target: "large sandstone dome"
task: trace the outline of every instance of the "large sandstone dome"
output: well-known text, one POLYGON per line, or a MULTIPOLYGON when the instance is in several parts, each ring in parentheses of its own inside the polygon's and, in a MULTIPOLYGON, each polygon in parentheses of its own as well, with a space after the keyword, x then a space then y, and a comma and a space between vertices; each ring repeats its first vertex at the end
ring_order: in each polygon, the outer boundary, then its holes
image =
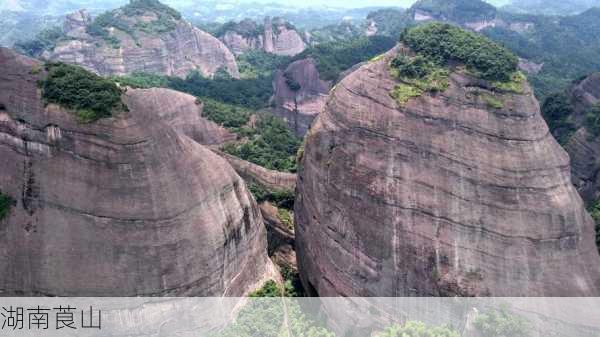
POLYGON ((443 296, 466 295, 499 296, 565 296, 600 295, 600 259, 594 241, 593 223, 570 179, 569 157, 549 133, 530 88, 525 82, 521 93, 491 91, 484 81, 458 70, 450 72, 447 90, 415 96, 402 105, 390 95, 399 82, 390 74, 389 63, 400 49, 395 49, 379 59, 363 66, 342 80, 332 92, 324 110, 317 118, 307 136, 298 182, 295 215, 299 269, 306 287, 322 296, 443 296))
POLYGON ((50 61, 60 61, 80 65, 101 75, 123 75, 135 72, 142 72, 184 77, 192 71, 197 71, 208 77, 212 76, 221 69, 227 72, 234 77, 240 77, 234 56, 224 44, 216 38, 184 21, 179 13, 155 0, 132 0, 129 5, 103 14, 93 19, 83 10, 68 16, 63 29, 65 36, 50 50, 44 52, 42 56, 50 61))
POLYGON ((226 135, 223 130, 200 117, 201 107, 191 96, 165 89, 127 90, 122 98, 129 110, 114 117, 82 125, 72 114, 53 104, 44 107, 36 83, 45 73, 36 61, 17 55, 6 49, 0 50, 0 189, 16 201, 6 218, 0 220, 0 288, 2 295, 121 296, 144 295, 161 295, 240 296, 261 281, 268 265, 266 253, 266 236, 259 209, 244 183, 227 162, 199 143, 216 143, 226 135))

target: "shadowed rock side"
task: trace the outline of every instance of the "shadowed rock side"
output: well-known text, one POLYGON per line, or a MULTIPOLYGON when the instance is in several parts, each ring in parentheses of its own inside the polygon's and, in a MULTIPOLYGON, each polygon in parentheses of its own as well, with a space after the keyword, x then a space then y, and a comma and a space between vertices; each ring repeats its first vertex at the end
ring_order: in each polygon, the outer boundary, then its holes
POLYGON ((205 136, 202 129, 206 126, 198 117, 199 107, 188 102, 189 96, 164 89, 137 90, 129 89, 122 97, 129 111, 91 124, 79 124, 73 115, 54 105, 43 106, 36 84, 44 72, 30 71, 41 67, 34 61, 17 55, 6 49, 0 49, 0 151, 0 190, 16 199, 16 204, 7 217, 0 222, 0 294, 5 295, 121 296, 160 295, 240 296, 258 283, 270 265, 266 253, 266 236, 259 209, 242 180, 227 162, 192 139, 205 136))
POLYGON ((283 71, 278 70, 275 74, 273 81, 274 94, 273 99, 275 106, 275 114, 285 119, 292 130, 299 136, 303 136, 308 130, 312 122, 319 112, 323 110, 331 84, 332 83, 320 79, 320 76, 313 59, 309 58, 293 62, 283 71), (295 82, 298 86, 297 90, 294 90, 292 82, 295 82))
POLYGON ((593 106, 600 103, 600 73, 594 73, 572 87, 569 91, 569 95, 574 108, 574 114, 573 118, 577 131, 569 140, 565 145, 565 149, 571 157, 572 167, 573 182, 584 200, 589 204, 593 204, 600 196, 600 138, 594 136, 583 126, 586 112, 593 106))
POLYGON ((497 94, 505 107, 494 110, 468 91, 483 90, 482 81, 456 73, 451 73, 448 90, 436 95, 424 95, 400 106, 389 94, 397 82, 390 75, 387 63, 395 51, 382 59, 365 65, 341 81, 333 91, 324 111, 318 116, 308 134, 298 179, 295 215, 298 264, 306 288, 323 296, 436 296, 473 295, 496 296, 575 296, 600 294, 600 259, 594 243, 593 223, 570 180, 568 156, 551 136, 539 112, 539 106, 527 85, 524 94, 497 94))
POLYGON ((122 75, 138 72, 155 73, 172 76, 184 77, 192 71, 196 70, 205 76, 212 76, 221 68, 226 70, 233 77, 239 77, 239 73, 234 56, 225 45, 216 38, 182 20, 174 20, 174 30, 163 32, 149 32, 136 28, 141 24, 147 24, 153 20, 158 20, 154 13, 129 17, 117 11, 115 15, 128 24, 133 33, 125 32, 113 27, 110 28, 110 37, 120 40, 118 46, 113 46, 102 37, 89 35, 86 28, 93 21, 87 13, 80 11, 68 16, 63 29, 68 38, 58 42, 54 49, 43 53, 43 58, 53 61, 60 61, 80 65, 101 75, 122 75))

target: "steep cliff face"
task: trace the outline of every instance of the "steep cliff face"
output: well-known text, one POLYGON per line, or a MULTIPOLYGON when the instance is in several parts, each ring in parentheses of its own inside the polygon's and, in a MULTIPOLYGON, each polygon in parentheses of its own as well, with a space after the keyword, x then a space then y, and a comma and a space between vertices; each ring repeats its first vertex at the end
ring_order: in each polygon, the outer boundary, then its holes
POLYGON ((574 112, 572 119, 577 130, 571 138, 565 143, 565 149, 571 157, 572 167, 573 182, 587 204, 592 205, 600 196, 600 138, 596 136, 586 128, 585 123, 586 113, 594 106, 600 103, 600 73, 596 73, 589 76, 573 86, 568 93, 574 112))
POLYGON ((425 94, 400 104, 390 94, 398 83, 390 73, 389 61, 396 54, 395 49, 379 60, 365 65, 341 81, 332 92, 325 109, 317 118, 307 137, 298 179, 295 215, 298 262, 303 280, 308 289, 322 296, 425 296, 438 295, 533 296, 600 295, 600 258, 595 246, 593 224, 570 180, 569 158, 549 133, 530 88, 525 84, 521 94, 500 91, 492 92, 485 82, 457 69, 450 73, 447 89, 442 92, 425 94))
POLYGON ((242 180, 227 162, 199 143, 219 142, 221 135, 217 126, 199 117, 201 106, 190 96, 165 89, 127 90, 121 97, 128 110, 113 117, 86 124, 79 123, 71 113, 53 104, 44 107, 36 83, 45 74, 38 62, 17 55, 6 49, 0 51, 0 190, 17 201, 8 216, 0 222, 0 292, 4 295, 110 296, 161 295, 240 296, 258 283, 269 266, 266 254, 266 236, 259 209, 242 180))
POLYGON ((321 80, 313 58, 307 58, 292 63, 283 71, 278 70, 275 75, 273 81, 274 94, 273 99, 275 106, 275 113, 286 120, 297 135, 302 136, 306 133, 313 120, 324 107, 331 84, 330 82, 321 80))
POLYGON ((259 25, 254 21, 247 19, 237 23, 230 23, 219 35, 219 39, 229 47, 231 51, 237 55, 242 54, 250 50, 260 50, 278 55, 293 56, 298 54, 305 50, 307 46, 299 32, 292 26, 284 20, 279 18, 272 20, 268 17, 264 20, 264 25, 259 25))
POLYGON ((64 32, 67 37, 58 42, 54 48, 43 53, 44 58, 53 61, 61 61, 80 65, 101 75, 123 75, 135 72, 146 72, 183 77, 195 69, 206 76, 212 76, 220 69, 225 69, 232 77, 239 77, 237 66, 233 55, 224 44, 209 34, 182 20, 179 14, 173 10, 167 11, 162 7, 145 5, 146 2, 159 3, 154 0, 137 0, 127 6, 106 13, 93 20, 86 13, 81 11, 68 16, 64 26, 64 32))

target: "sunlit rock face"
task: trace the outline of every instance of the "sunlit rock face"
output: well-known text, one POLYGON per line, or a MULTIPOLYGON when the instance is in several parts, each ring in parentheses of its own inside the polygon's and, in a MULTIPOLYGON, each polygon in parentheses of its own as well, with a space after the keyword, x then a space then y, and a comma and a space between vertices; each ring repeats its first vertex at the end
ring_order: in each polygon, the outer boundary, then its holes
POLYGON ((266 247, 266 235, 259 208, 241 179, 227 162, 201 144, 218 143, 228 136, 220 127, 200 117, 202 105, 191 96, 166 89, 128 90, 121 96, 128 109, 113 117, 86 124, 79 123, 73 114, 55 105, 44 106, 36 82, 45 75, 43 67, 34 60, 19 56, 6 49, 0 49, 0 179, 0 189, 16 201, 6 219, 0 220, 0 290, 2 295, 121 296, 171 296, 188 295, 211 296, 241 296, 260 282, 269 266, 266 247))
POLYGON ((107 37, 90 34, 93 19, 84 11, 79 11, 67 16, 63 30, 68 38, 58 42, 54 49, 43 52, 42 57, 48 60, 76 64, 102 75, 124 75, 136 72, 154 73, 172 76, 184 77, 194 70, 208 77, 213 76, 218 70, 223 69, 235 78, 240 76, 234 56, 221 41, 180 18, 169 18, 172 22, 172 30, 153 28, 162 24, 160 15, 151 11, 139 12, 135 15, 130 15, 123 9, 116 9, 114 16, 116 21, 121 22, 119 27, 110 26, 106 27, 107 37))
POLYGON ((569 157, 550 134, 540 114, 538 104, 527 84, 522 94, 508 93, 498 94, 502 108, 492 108, 471 91, 488 91, 481 80, 459 73, 451 73, 448 89, 441 93, 421 95, 401 105, 389 95, 397 82, 390 74, 388 63, 396 51, 391 51, 386 57, 363 66, 343 79, 332 92, 324 110, 317 118, 308 134, 298 176, 295 215, 297 256, 302 278, 308 290, 323 296, 579 296, 600 294, 600 259, 595 245, 593 223, 571 181, 569 157))

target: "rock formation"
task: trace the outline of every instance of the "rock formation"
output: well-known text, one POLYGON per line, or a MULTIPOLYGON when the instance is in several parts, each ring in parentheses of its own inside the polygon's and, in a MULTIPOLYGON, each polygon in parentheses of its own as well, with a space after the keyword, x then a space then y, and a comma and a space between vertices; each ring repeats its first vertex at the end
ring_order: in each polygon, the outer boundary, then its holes
POLYGON ((273 99, 275 106, 275 114, 285 119, 291 128, 297 135, 302 136, 306 133, 314 119, 323 108, 331 85, 331 83, 320 79, 318 70, 313 59, 309 58, 293 62, 284 71, 278 70, 275 75, 273 81, 274 94, 273 99))
POLYGON ((123 75, 135 72, 144 72, 183 77, 195 70, 206 76, 212 76, 220 69, 225 69, 232 77, 239 77, 237 66, 233 55, 224 44, 209 34, 182 20, 179 14, 172 10, 166 11, 161 7, 144 7, 140 4, 148 1, 158 3, 154 0, 137 0, 126 6, 104 14, 93 20, 83 10, 68 16, 64 25, 65 38, 58 42, 54 48, 43 53, 42 57, 48 60, 77 64, 102 75, 123 75))
POLYGON ((283 190, 294 191, 296 186, 296 175, 292 173, 282 172, 271 170, 220 151, 212 149, 213 151, 225 159, 246 182, 253 182, 271 190, 283 190))
POLYGON ((569 157, 549 133, 530 88, 525 83, 522 94, 489 90, 487 83, 458 70, 450 73, 448 89, 438 94, 424 94, 401 105, 389 95, 397 84, 387 65, 398 50, 393 50, 384 57, 365 65, 342 80, 332 92, 324 110, 317 118, 308 134, 299 172, 295 212, 297 256, 303 282, 309 291, 324 296, 452 296, 456 295, 509 296, 598 296, 600 292, 600 257, 595 245, 593 223, 570 179, 569 157), (496 96, 501 105, 493 108, 481 98, 484 94, 496 96))
POLYGON ((565 149, 568 153, 571 159, 572 167, 572 176, 574 184, 587 204, 590 205, 597 201, 600 196, 600 139, 592 135, 584 126, 585 114, 593 106, 600 103, 600 73, 596 73, 587 77, 581 81, 573 85, 568 94, 575 113, 572 117, 576 131, 572 137, 565 143, 565 149))
POLYGON ((244 20, 237 23, 231 23, 219 34, 219 38, 236 55, 242 54, 250 50, 263 50, 264 52, 287 56, 293 56, 298 54, 305 50, 307 46, 299 32, 291 25, 281 18, 277 18, 273 20, 267 17, 262 26, 249 19, 244 20))
POLYGON ((159 295, 240 296, 259 283, 270 266, 266 252, 266 235, 259 209, 242 180, 227 162, 199 143, 219 142, 221 135, 217 126, 199 118, 201 107, 193 97, 166 89, 127 90, 121 98, 128 109, 112 117, 86 124, 79 123, 73 114, 54 104, 44 106, 36 83, 46 74, 40 63, 0 48, 0 189, 17 201, 6 219, 0 220, 0 294, 7 295, 115 296, 159 295))

